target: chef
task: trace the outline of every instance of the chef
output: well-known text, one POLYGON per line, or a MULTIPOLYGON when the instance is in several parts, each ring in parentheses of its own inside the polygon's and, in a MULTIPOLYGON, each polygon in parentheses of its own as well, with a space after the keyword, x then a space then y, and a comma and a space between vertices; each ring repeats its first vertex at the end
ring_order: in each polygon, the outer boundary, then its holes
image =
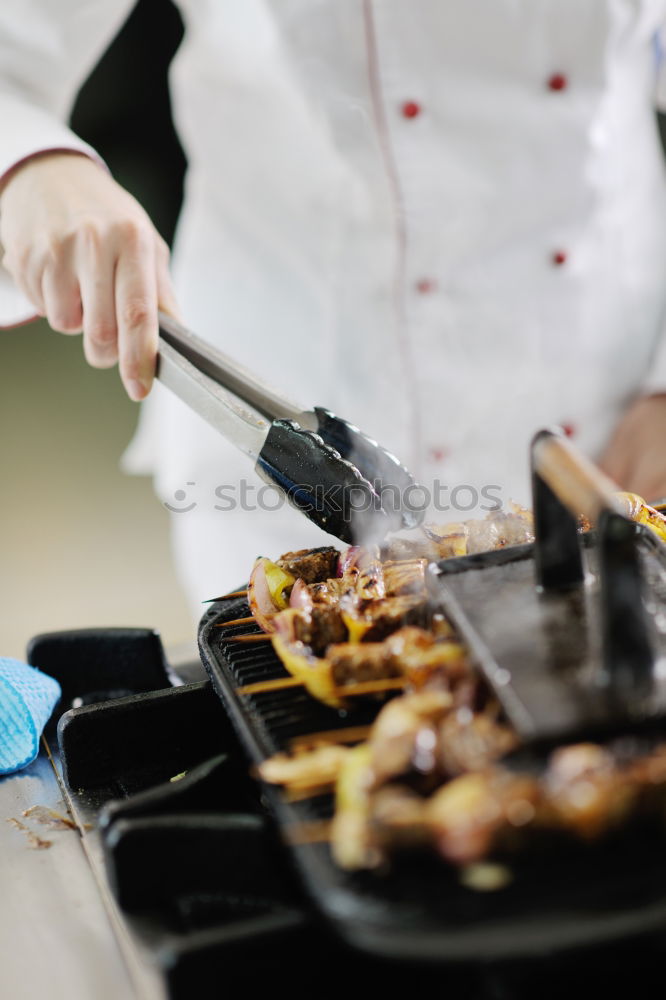
POLYGON ((178 0, 186 31, 169 75, 175 122, 190 165, 170 273, 167 249, 140 205, 114 181, 97 154, 65 125, 78 88, 134 4, 129 0, 3 0, 0 12, 0 239, 3 249, 0 320, 6 327, 43 314, 56 332, 82 333, 85 356, 97 368, 116 364, 130 397, 144 402, 138 432, 123 461, 129 471, 153 474, 158 494, 172 512, 175 555, 194 604, 245 578, 252 557, 323 541, 325 537, 261 486, 245 459, 160 386, 152 388, 159 304, 297 400, 329 406, 393 449, 437 497, 440 520, 459 520, 511 499, 529 503, 526 444, 535 428, 558 423, 623 486, 653 498, 666 493, 666 344, 662 335, 666 300, 666 182, 654 111, 666 0, 217 0, 178 0))

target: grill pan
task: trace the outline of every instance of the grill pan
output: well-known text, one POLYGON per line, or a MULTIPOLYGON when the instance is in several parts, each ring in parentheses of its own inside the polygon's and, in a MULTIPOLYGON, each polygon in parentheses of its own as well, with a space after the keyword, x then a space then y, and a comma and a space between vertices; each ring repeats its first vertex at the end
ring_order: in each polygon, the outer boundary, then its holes
MULTIPOLYGON (((515 878, 510 885, 492 895, 465 889, 454 870, 426 851, 399 857, 388 871, 349 873, 338 869, 326 843, 293 843, 292 833, 306 824, 330 818, 334 807, 331 795, 290 803, 277 786, 263 785, 264 800, 281 833, 315 908, 351 946, 369 953, 397 959, 440 961, 515 959, 623 939, 666 927, 666 856, 660 831, 640 826, 593 846, 560 843, 527 852, 508 860, 515 878)), ((245 599, 234 598, 213 603, 199 622, 199 644, 202 661, 236 729, 250 761, 257 764, 276 753, 288 750, 291 739, 326 730, 366 724, 376 713, 376 705, 344 713, 322 705, 298 687, 247 696, 238 694, 238 687, 287 675, 269 643, 241 644, 230 641, 232 636, 248 632, 246 626, 217 627, 250 613, 245 599)), ((484 563, 491 568, 505 565, 508 551, 484 554, 484 563)))
MULTIPOLYGON (((638 752, 666 730, 660 667, 666 655, 666 577, 663 545, 619 510, 611 486, 557 435, 543 430, 533 440, 532 455, 535 543, 441 562, 428 568, 430 599, 455 623, 478 667, 496 693, 527 750, 517 766, 541 766, 543 743, 616 734, 619 726, 638 752), (581 509, 599 525, 582 540, 573 513, 581 509)), ((514 879, 500 891, 481 894, 463 886, 458 872, 424 849, 398 855, 387 870, 349 873, 336 866, 327 843, 298 842, 298 831, 333 816, 333 800, 330 794, 290 803, 280 788, 265 784, 264 797, 314 904, 345 940, 356 948, 385 957, 434 961, 514 959, 608 942, 666 928, 666 850, 657 822, 637 818, 625 829, 589 846, 553 832, 506 858, 514 879)), ((289 750, 292 739, 328 730, 367 724, 377 713, 377 702, 340 712, 319 703, 300 687, 245 695, 238 692, 246 685, 288 676, 269 643, 235 644, 233 637, 248 632, 244 625, 223 625, 250 614, 243 598, 232 597, 213 603, 199 624, 200 656, 252 762, 289 750)))

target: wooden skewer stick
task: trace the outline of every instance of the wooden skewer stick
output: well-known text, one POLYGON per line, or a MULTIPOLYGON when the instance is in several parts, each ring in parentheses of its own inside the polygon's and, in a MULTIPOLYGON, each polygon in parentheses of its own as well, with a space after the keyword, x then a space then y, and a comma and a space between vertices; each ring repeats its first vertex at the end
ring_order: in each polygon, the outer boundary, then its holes
POLYGON ((296 737, 291 740, 289 745, 291 750, 295 751, 306 747, 330 744, 349 743, 366 740, 372 728, 368 725, 364 726, 348 727, 343 729, 323 731, 296 737))
POLYGON ((332 780, 327 782, 318 784, 287 786, 284 795, 285 800, 290 803, 302 801, 324 795, 330 794, 333 790, 336 782, 332 780))
POLYGON ((247 596, 247 588, 242 590, 235 591, 223 595, 202 601, 202 603, 212 603, 228 599, 235 597, 240 597, 247 596))
POLYGON ((404 688, 407 682, 406 678, 403 677, 387 678, 374 681, 360 682, 356 684, 337 687, 332 690, 335 697, 343 698, 353 696, 375 693, 392 690, 398 690, 404 688))
POLYGON ((247 617, 239 618, 215 625, 214 627, 219 628, 225 628, 229 626, 244 624, 250 624, 255 622, 254 616, 249 616, 247 617))
MULTIPOLYGON (((333 689, 334 696, 342 699, 346 697, 402 689, 408 682, 403 678, 388 678, 374 681, 362 682, 333 689)), ((299 678, 291 677, 262 681, 236 688, 237 693, 243 695, 255 694, 305 685, 299 678)), ((358 727, 357 731, 352 729, 340 730, 339 737, 335 739, 336 731, 330 731, 330 742, 353 742, 365 738, 371 727, 358 727)), ((307 735, 298 740, 307 745, 315 738, 316 736, 307 735)), ((261 639, 263 636, 239 637, 240 638, 261 639)))
POLYGON ((242 686, 236 689, 236 693, 242 695, 250 695, 301 686, 304 682, 294 677, 291 676, 258 682, 242 686))
POLYGON ((262 642, 271 640, 271 635, 264 633, 257 634, 224 637, 230 642, 249 643, 262 642))
POLYGON ((293 844, 304 844, 311 843, 326 842, 331 839, 331 820, 315 821, 290 824, 284 828, 283 833, 288 843, 293 844))

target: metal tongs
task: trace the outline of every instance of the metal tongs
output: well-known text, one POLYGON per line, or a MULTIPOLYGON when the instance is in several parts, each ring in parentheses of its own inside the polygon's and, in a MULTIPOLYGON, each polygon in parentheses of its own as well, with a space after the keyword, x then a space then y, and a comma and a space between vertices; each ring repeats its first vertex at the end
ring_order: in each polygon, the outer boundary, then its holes
POLYGON ((645 526, 627 516, 614 484, 557 431, 542 430, 532 440, 531 455, 535 543, 449 560, 431 567, 430 582, 433 596, 459 631, 523 743, 550 744, 665 726, 666 710, 666 546, 645 526), (582 533, 580 516, 590 521, 595 530, 582 533))
POLYGON ((169 316, 159 312, 160 334, 156 377, 204 419, 254 461, 259 477, 285 494, 288 501, 322 529, 348 543, 358 539, 378 541, 392 530, 415 527, 423 518, 424 510, 405 503, 407 497, 414 498, 415 481, 397 458, 351 424, 321 406, 308 411, 286 399, 224 353, 206 343, 169 316))

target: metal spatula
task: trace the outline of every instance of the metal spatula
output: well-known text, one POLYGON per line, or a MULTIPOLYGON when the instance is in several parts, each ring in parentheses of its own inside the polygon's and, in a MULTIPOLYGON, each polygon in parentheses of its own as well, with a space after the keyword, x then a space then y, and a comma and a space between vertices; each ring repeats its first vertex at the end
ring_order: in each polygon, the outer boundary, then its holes
POLYGON ((448 560, 430 568, 430 590, 472 651, 478 665, 523 741, 553 743, 572 739, 595 738, 658 722, 666 713, 666 548, 647 527, 626 517, 613 485, 558 432, 543 430, 534 437, 531 450, 535 544, 448 560), (589 519, 596 529, 583 534, 579 529, 579 515, 589 519))

